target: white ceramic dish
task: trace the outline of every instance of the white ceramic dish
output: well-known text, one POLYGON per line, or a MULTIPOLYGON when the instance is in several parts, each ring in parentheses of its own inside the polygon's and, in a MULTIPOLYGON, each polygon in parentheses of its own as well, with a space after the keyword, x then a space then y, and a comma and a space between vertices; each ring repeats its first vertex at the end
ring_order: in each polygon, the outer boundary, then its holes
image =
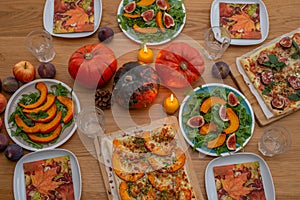
MULTIPOLYGON (((252 120, 251 125, 251 136, 247 138, 243 144, 243 146, 244 146, 248 143, 251 138, 253 134, 255 123, 255 121, 253 111, 251 106, 246 97, 237 90, 227 85, 216 83, 212 83, 210 84, 202 85, 201 88, 195 88, 194 91, 196 94, 204 91, 207 92, 217 87, 223 88, 227 91, 230 91, 234 93, 238 98, 241 97, 241 99, 240 104, 244 106, 246 110, 247 113, 250 114, 252 120)), ((187 95, 182 102, 180 107, 179 114, 179 123, 181 131, 186 141, 187 141, 193 148, 194 144, 190 137, 189 139, 187 132, 188 133, 186 126, 183 122, 183 113, 185 113, 187 108, 187 105, 191 96, 187 95)), ((218 156, 215 150, 213 149, 209 149, 204 146, 195 149, 204 154, 212 156, 218 156)), ((231 154, 240 150, 244 147, 241 146, 238 146, 235 151, 230 152, 223 152, 222 155, 223 156, 231 154)))
MULTIPOLYGON (((22 97, 23 94, 27 94, 38 91, 35 88, 35 84, 38 82, 43 82, 47 85, 48 89, 49 89, 51 85, 58 84, 60 83, 70 91, 72 91, 72 89, 67 85, 60 81, 52 79, 37 79, 35 80, 30 82, 22 86, 12 95, 7 104, 7 108, 4 117, 4 121, 7 132, 13 141, 25 149, 32 151, 42 150, 32 146, 21 137, 12 136, 12 130, 10 127, 9 120, 10 116, 15 110, 19 101, 22 97)), ((67 141, 74 133, 76 131, 77 127, 76 123, 73 120, 73 123, 62 132, 59 137, 57 141, 53 143, 44 144, 43 146, 43 150, 49 149, 53 149, 61 145, 67 141)), ((80 103, 76 95, 73 90, 72 94, 72 98, 74 102, 76 107, 75 109, 77 113, 80 111, 80 103)))
MULTIPOLYGON (((183 11, 185 14, 185 16, 183 20, 183 23, 176 32, 171 38, 169 38, 156 42, 146 42, 147 45, 159 45, 164 44, 172 40, 178 36, 181 32, 184 27, 186 20, 186 12, 184 4, 182 2, 183 11)), ((131 33, 129 28, 128 28, 129 30, 124 30, 121 25, 120 22, 119 18, 117 17, 118 18, 118 23, 120 28, 125 35, 130 39, 140 44, 144 42, 140 40, 135 36, 135 35, 131 33)), ((123 7, 123 0, 122 0, 119 5, 117 13, 117 16, 119 15, 122 13, 123 7)))
POLYGON ((61 149, 57 149, 53 150, 41 150, 43 151, 34 152, 24 155, 17 163, 15 167, 14 174, 13 184, 14 196, 15 200, 22 200, 26 199, 26 194, 25 185, 24 174, 23 163, 31 162, 45 159, 58 157, 61 156, 69 155, 70 159, 72 173, 72 177, 74 189, 75 200, 80 200, 82 189, 82 182, 80 169, 78 161, 75 155, 71 152, 67 150, 61 149))
POLYGON ((265 4, 260 0, 214 0, 211 6, 210 19, 211 26, 218 26, 220 25, 219 8, 219 3, 221 2, 230 3, 241 4, 245 4, 258 3, 260 6, 260 22, 262 37, 261 39, 231 39, 231 45, 253 45, 261 43, 267 38, 269 30, 269 24, 268 13, 265 4))
POLYGON ((255 154, 251 153, 236 153, 236 154, 228 156, 220 157, 214 159, 207 165, 205 175, 205 179, 206 191, 208 198, 208 200, 214 200, 218 199, 217 191, 216 190, 214 176, 213 167, 215 166, 219 166, 233 164, 241 163, 258 161, 260 165, 260 170, 264 187, 266 198, 268 200, 275 200, 275 192, 274 185, 270 170, 269 169, 266 162, 259 156, 255 154))
POLYGON ((53 33, 53 26, 54 6, 54 0, 46 0, 44 8, 43 19, 43 23, 45 30, 51 34, 52 35, 57 37, 68 38, 75 38, 86 37, 95 33, 99 26, 101 21, 102 15, 102 1, 100 0, 94 0, 94 30, 90 32, 70 33, 65 33, 59 34, 53 33))

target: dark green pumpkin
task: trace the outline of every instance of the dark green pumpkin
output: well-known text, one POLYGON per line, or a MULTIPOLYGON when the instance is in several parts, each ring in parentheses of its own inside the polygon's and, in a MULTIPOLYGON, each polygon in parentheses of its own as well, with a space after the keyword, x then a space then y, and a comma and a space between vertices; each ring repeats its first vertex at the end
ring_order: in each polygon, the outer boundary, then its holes
POLYGON ((138 62, 128 62, 118 69, 115 75, 113 85, 113 101, 126 108, 132 109, 135 108, 145 108, 149 106, 153 102, 156 97, 158 93, 159 87, 159 78, 156 72, 153 68, 148 65, 145 65, 138 62))

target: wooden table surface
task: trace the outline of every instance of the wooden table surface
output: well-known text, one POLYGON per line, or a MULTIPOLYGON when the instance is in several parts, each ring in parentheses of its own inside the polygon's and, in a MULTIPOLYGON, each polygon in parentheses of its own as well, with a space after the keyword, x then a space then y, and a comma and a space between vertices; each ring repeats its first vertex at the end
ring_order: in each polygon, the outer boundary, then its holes
MULTIPOLYGON (((8 76, 12 76, 12 68, 14 64, 21 60, 28 60, 37 67, 39 63, 26 49, 24 45, 25 36, 32 30, 43 28, 43 12, 45 1, 37 0, 22 0, 8 1, 0 0, 0 78, 3 79, 8 76)), ((289 151, 283 154, 272 157, 263 157, 267 163, 272 174, 276 192, 276 199, 280 200, 293 199, 299 199, 300 193, 300 175, 299 171, 300 162, 299 158, 300 146, 298 141, 300 141, 300 130, 299 126, 300 118, 300 112, 296 112, 274 123, 282 125, 289 129, 292 135, 293 142, 289 151)), ((82 199, 86 200, 101 199, 107 199, 107 197, 97 160, 92 157, 85 148, 76 132, 61 148, 67 149, 73 152, 78 158, 80 165, 82 177, 82 199)), ((269 34, 265 43, 283 34, 291 31, 299 27, 300 23, 300 1, 296 0, 264 0, 269 16, 269 34)), ((184 2, 187 12, 187 21, 182 33, 190 37, 197 42, 202 43, 204 30, 210 26, 210 7, 213 0, 187 0, 184 2)), ((57 74, 55 78, 73 87, 74 83, 67 71, 69 57, 76 49, 85 44, 99 42, 96 33, 88 37, 77 39, 54 38, 54 44, 57 55, 52 62, 56 66, 57 74)), ((13 199, 13 182, 14 170, 16 163, 7 160, 2 152, 0 155, 0 199, 7 200, 13 199)), ((102 18, 100 26, 108 26, 112 28, 116 34, 122 34, 117 23, 116 12, 120 1, 102 0, 102 18)), ((206 197, 204 177, 207 164, 214 158, 195 153, 190 150, 193 164, 200 183, 200 187, 205 199, 206 197)), ((235 58, 259 46, 254 44, 253 46, 230 46, 229 48, 221 59, 229 64, 232 69, 236 67, 235 62, 235 58)), ((252 138, 245 148, 245 152, 251 152, 262 156, 258 151, 257 146, 258 141, 265 127, 260 127, 256 122, 254 133, 252 138)), ((113 117, 111 110, 106 110, 106 132, 116 131, 119 129, 113 117)), ((133 112, 133 118, 142 123, 147 121, 147 116, 144 111, 139 112, 133 112)), ((237 88, 232 76, 228 76, 223 82, 237 88)), ((158 98, 162 98, 169 92, 163 88, 158 98)), ((210 66, 206 66, 206 70, 210 70, 210 66)), ((3 92, 5 96, 10 97, 10 95, 3 92)), ((4 115, 3 112, 0 116, 3 120, 4 115)), ((6 133, 4 126, 1 131, 6 133)))

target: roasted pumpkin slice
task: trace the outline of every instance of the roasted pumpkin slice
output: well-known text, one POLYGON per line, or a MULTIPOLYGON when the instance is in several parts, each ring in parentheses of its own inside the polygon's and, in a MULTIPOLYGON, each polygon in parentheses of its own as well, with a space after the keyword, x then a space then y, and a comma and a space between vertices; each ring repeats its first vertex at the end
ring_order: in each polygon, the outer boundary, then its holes
POLYGON ((68 111, 67 112, 63 119, 63 121, 65 124, 69 122, 71 119, 72 121, 75 111, 74 113, 75 108, 73 100, 70 98, 62 96, 57 96, 57 100, 65 106, 66 106, 68 111))
POLYGON ((47 122, 51 121, 56 115, 57 109, 57 108, 56 104, 53 104, 46 112, 48 116, 44 118, 36 118, 32 116, 33 112, 32 114, 27 113, 26 116, 32 120, 36 122, 44 123, 47 122))
POLYGON ((59 125, 53 132, 46 136, 36 134, 27 134, 30 140, 34 141, 32 142, 43 143, 48 143, 54 140, 59 137, 60 134, 62 129, 62 125, 59 125))
POLYGON ((60 123, 62 116, 62 114, 60 110, 55 117, 51 122, 47 123, 35 123, 34 126, 27 126, 25 122, 20 118, 18 114, 15 115, 15 121, 17 125, 18 126, 22 128, 22 132, 23 131, 26 133, 32 134, 33 133, 49 133, 55 130, 60 123))
POLYGON ((148 6, 152 5, 155 1, 156 0, 154 0, 142 0, 136 3, 137 6, 145 6, 143 7, 148 6))
POLYGON ((152 167, 154 169, 160 172, 169 173, 175 172, 176 171, 180 169, 184 166, 186 160, 186 156, 184 152, 183 152, 181 148, 177 148, 171 155, 165 156, 156 156, 154 155, 149 157, 148 160, 148 161, 152 167))
POLYGON ((211 132, 216 132, 217 130, 217 125, 215 123, 211 122, 212 123, 207 123, 202 126, 199 131, 199 132, 201 135, 205 135, 211 132))
POLYGON ((210 97, 204 100, 202 103, 200 107, 200 111, 204 113, 207 113, 213 105, 219 104, 224 105, 226 104, 226 101, 225 100, 221 98, 216 96, 211 96, 213 97, 210 97))
POLYGON ((156 189, 162 192, 162 191, 166 191, 174 188, 174 184, 176 180, 176 176, 173 175, 175 174, 167 173, 163 173, 156 171, 152 171, 148 173, 148 179, 152 186, 156 189))
POLYGON ((226 111, 227 117, 229 120, 229 126, 225 129, 223 131, 224 133, 229 134, 233 133, 239 129, 239 119, 237 115, 233 109, 231 108, 226 108, 226 111))
POLYGON ((20 127, 25 133, 32 133, 30 134, 37 133, 40 131, 40 127, 38 126, 36 126, 36 124, 33 126, 29 126, 22 120, 18 114, 17 113, 14 117, 15 122, 19 128, 20 127))
POLYGON ((121 182, 119 189, 120 196, 122 200, 134 200, 138 197, 142 195, 144 200, 155 200, 156 194, 155 190, 154 190, 148 182, 146 178, 143 178, 138 181, 133 183, 121 182))
POLYGON ((125 181, 129 181, 134 182, 138 180, 144 176, 145 172, 148 167, 148 163, 139 156, 138 154, 130 153, 126 151, 119 150, 115 150, 112 155, 112 161, 113 167, 115 172, 118 177, 125 181))
POLYGON ((176 144, 174 139, 175 137, 175 131, 171 125, 169 125, 159 129, 158 129, 152 132, 146 131, 144 133, 143 137, 145 141, 145 146, 148 150, 157 155, 162 156, 166 156, 172 153, 176 144))
POLYGON ((124 151, 128 151, 134 153, 146 153, 147 151, 147 150, 144 145, 145 141, 143 137, 140 137, 135 135, 133 136, 129 136, 122 138, 116 138, 113 140, 113 144, 114 148, 116 148, 124 151))
POLYGON ((36 108, 40 106, 46 101, 48 93, 48 89, 45 83, 43 82, 37 82, 35 85, 35 87, 38 91, 39 89, 40 95, 39 99, 35 102, 31 104, 27 105, 20 103, 19 102, 19 106, 20 106, 25 109, 32 109, 36 108))
POLYGON ((155 33, 159 30, 158 29, 154 27, 148 27, 150 28, 146 27, 141 27, 136 24, 133 25, 133 30, 142 34, 155 33))
POLYGON ((60 125, 62 117, 62 112, 60 111, 58 111, 57 114, 53 120, 48 123, 36 123, 35 127, 36 126, 39 126, 40 128, 40 133, 49 133, 53 131, 60 125))
POLYGON ((39 113, 37 112, 42 111, 44 112, 48 110, 54 103, 56 98, 56 96, 52 94, 48 94, 47 97, 47 98, 46 102, 42 105, 34 109, 23 109, 23 112, 26 113, 39 113))
POLYGON ((219 136, 218 137, 212 140, 207 143, 207 148, 216 148, 223 145, 225 143, 226 139, 226 134, 222 133, 217 135, 219 136))

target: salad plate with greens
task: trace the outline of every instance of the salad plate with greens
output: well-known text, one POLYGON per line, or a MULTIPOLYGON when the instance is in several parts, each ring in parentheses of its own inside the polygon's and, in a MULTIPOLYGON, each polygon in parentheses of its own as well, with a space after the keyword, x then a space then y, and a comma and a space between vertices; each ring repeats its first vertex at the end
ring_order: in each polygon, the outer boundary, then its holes
POLYGON ((118 24, 125 35, 132 40, 136 42, 141 44, 154 45, 158 45, 166 43, 177 37, 182 30, 185 24, 186 18, 186 13, 184 5, 182 0, 122 0, 119 5, 117 13, 118 24))
POLYGON ((8 134, 15 143, 28 150, 32 151, 53 149, 63 144, 73 135, 77 128, 74 118, 76 113, 80 112, 80 104, 76 95, 70 87, 64 83, 60 81, 52 79, 37 79, 21 86, 10 98, 7 105, 7 109, 4 116, 4 122, 8 134))
POLYGON ((207 155, 214 156, 223 156, 232 154, 244 148, 244 147, 249 141, 253 134, 255 122, 253 111, 250 104, 243 94, 228 85, 214 83, 200 86, 191 91, 190 94, 185 97, 181 105, 179 113, 179 124, 183 135, 186 140, 193 148, 195 150, 207 155))

